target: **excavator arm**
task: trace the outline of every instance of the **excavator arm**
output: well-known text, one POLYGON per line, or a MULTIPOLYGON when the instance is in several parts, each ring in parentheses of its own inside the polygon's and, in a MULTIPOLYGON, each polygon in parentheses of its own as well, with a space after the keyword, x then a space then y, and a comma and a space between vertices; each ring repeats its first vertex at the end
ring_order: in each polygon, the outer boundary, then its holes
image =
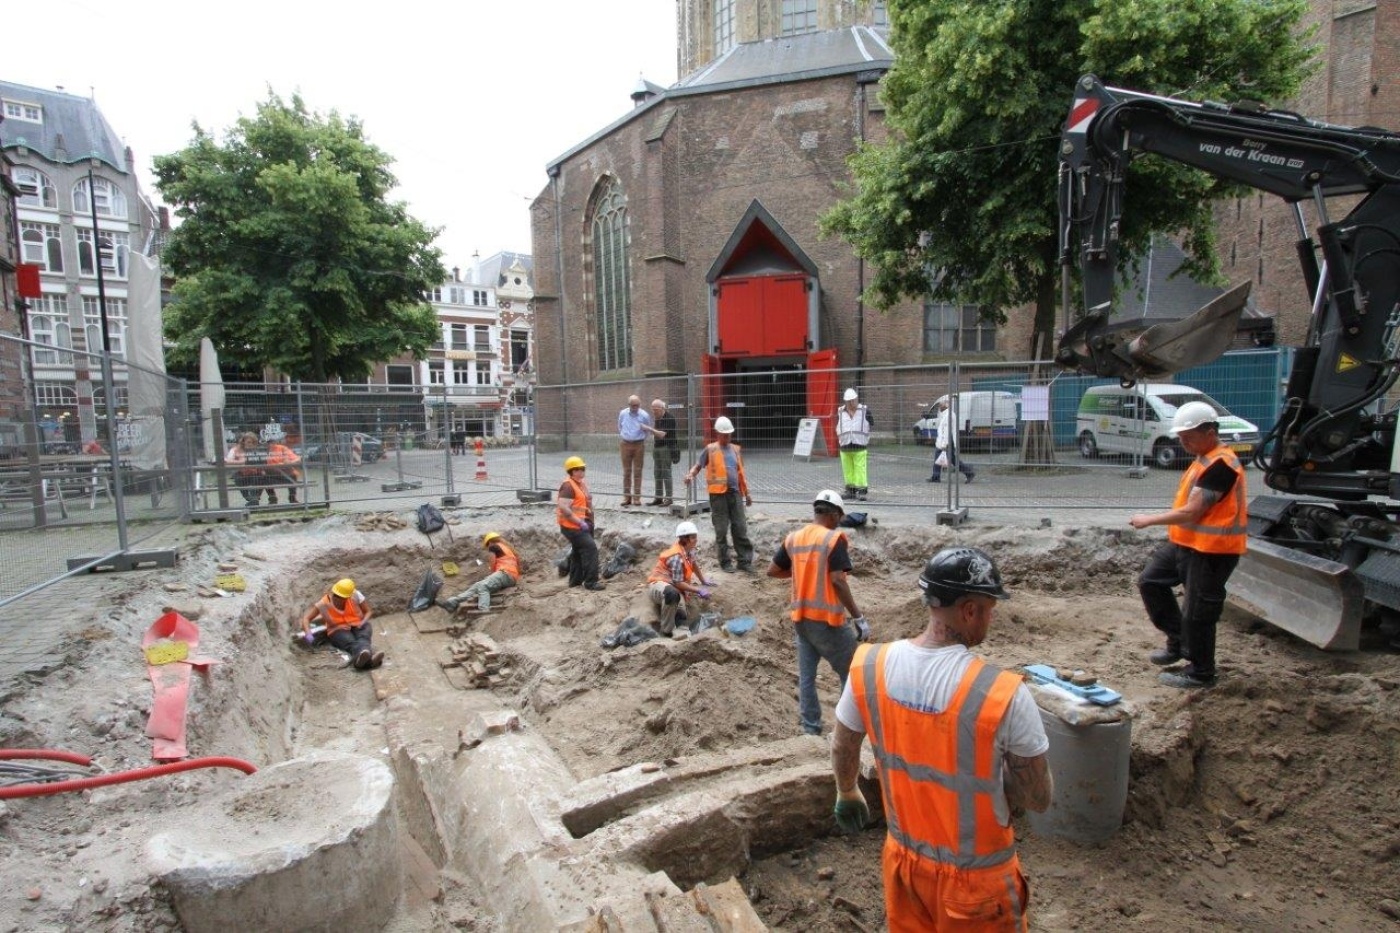
POLYGON ((1396 416, 1384 403, 1400 372, 1400 136, 1386 130, 1331 125, 1255 104, 1198 103, 1107 87, 1092 75, 1080 78, 1061 140, 1059 179, 1060 244, 1066 324, 1056 355, 1061 366, 1126 383, 1159 378, 1215 359, 1229 347, 1249 291, 1246 281, 1185 320, 1154 326, 1116 320, 1113 310, 1127 175, 1135 158, 1156 155, 1280 198, 1290 206, 1297 230, 1296 251, 1311 310, 1303 345, 1296 347, 1281 417, 1255 453, 1267 485, 1289 496, 1261 496, 1250 503, 1250 548, 1230 582, 1231 597, 1274 623, 1324 648, 1357 648, 1363 609, 1380 606, 1400 615, 1400 451, 1396 450, 1396 416), (1073 275, 1081 275, 1082 306, 1073 308, 1073 275))

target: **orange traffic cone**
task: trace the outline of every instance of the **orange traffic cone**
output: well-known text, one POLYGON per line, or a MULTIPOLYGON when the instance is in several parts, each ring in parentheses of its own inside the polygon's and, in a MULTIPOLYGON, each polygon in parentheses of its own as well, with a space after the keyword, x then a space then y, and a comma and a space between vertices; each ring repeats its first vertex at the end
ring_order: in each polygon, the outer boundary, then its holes
POLYGON ((488 480, 486 465, 484 455, 484 444, 482 438, 477 438, 475 442, 475 451, 477 458, 475 480, 480 481, 488 480))

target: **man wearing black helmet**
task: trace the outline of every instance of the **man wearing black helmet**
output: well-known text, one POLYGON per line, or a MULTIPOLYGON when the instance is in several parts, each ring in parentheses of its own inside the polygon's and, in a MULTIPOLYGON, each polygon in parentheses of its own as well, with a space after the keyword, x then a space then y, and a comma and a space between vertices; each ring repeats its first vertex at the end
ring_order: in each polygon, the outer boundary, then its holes
POLYGON ((930 613, 925 631, 911 640, 858 647, 837 709, 832 755, 837 791, 835 819, 847 832, 861 829, 869 819, 869 809, 857 783, 861 744, 868 735, 879 769, 888 834, 882 854, 887 922, 890 933, 949 929, 1026 930, 1029 890, 1019 865, 1011 823, 1012 809, 1046 810, 1053 794, 1046 754, 1050 745, 1033 699, 1019 675, 997 669, 969 651, 987 637, 997 601, 1008 597, 994 562, 977 548, 955 547, 940 551, 927 561, 918 581, 930 613))

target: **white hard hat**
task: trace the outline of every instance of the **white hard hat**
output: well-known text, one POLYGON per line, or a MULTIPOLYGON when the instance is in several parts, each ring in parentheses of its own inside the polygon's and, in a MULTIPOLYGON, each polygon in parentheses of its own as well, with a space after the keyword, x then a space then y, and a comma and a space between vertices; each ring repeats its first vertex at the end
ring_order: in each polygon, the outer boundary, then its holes
POLYGON ((829 489, 824 489, 817 494, 813 501, 813 505, 826 504, 833 506, 844 514, 844 501, 841 496, 834 491, 829 489))
POLYGON ((729 418, 724 416, 719 416, 714 423, 714 430, 720 434, 730 434, 734 433, 734 428, 733 424, 729 418))
POLYGON ((1170 433, 1175 436, 1186 430, 1194 429, 1208 423, 1218 423, 1219 415, 1211 405, 1200 401, 1192 401, 1181 405, 1176 411, 1173 417, 1170 433))
POLYGON ((676 527, 675 533, 677 538, 680 538, 693 535, 698 535, 698 528, 694 522, 688 521, 682 521, 676 527))
POLYGON ((849 401, 858 399, 858 392, 854 387, 846 389, 843 397, 845 401, 849 401))

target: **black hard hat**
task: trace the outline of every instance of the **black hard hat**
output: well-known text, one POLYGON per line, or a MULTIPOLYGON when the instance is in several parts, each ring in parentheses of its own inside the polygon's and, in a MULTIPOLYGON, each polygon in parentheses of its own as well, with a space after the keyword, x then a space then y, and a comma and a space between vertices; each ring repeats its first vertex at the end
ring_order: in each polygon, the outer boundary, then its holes
POLYGON ((969 547, 952 547, 943 549, 928 559, 919 578, 919 586, 925 593, 925 602, 931 606, 950 606, 963 595, 980 594, 1006 600, 1010 596, 1003 588, 999 571, 989 555, 980 549, 969 547))

